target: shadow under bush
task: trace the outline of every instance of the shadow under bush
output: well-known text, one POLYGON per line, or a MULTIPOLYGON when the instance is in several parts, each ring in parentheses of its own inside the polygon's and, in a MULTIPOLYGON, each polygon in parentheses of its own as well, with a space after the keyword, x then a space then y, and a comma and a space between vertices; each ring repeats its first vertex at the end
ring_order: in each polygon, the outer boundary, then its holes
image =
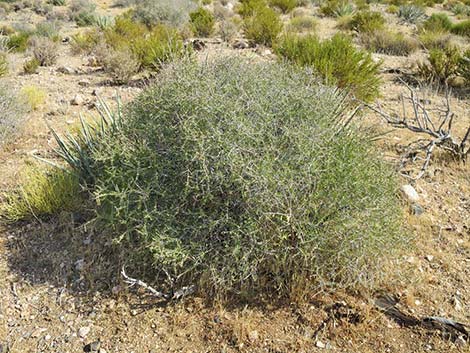
POLYGON ((170 290, 195 284, 202 295, 250 297, 261 292, 296 297, 314 289, 377 284, 382 274, 381 265, 407 240, 400 228, 400 211, 392 169, 381 161, 365 135, 357 127, 339 128, 343 97, 336 89, 322 85, 308 71, 301 71, 283 64, 246 62, 238 58, 200 65, 186 61, 172 64, 162 72, 156 85, 145 92, 126 108, 117 128, 99 136, 86 156, 90 183, 96 203, 96 225, 119 246, 127 251, 129 268, 140 269, 143 277, 153 279, 161 289, 170 290))

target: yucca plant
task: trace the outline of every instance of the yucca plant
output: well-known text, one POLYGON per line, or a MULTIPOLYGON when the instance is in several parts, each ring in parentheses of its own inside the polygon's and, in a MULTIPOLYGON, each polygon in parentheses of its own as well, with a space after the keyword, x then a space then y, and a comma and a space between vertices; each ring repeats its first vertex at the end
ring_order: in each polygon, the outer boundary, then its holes
POLYGON ((398 16, 403 22, 414 24, 417 23, 423 19, 425 15, 424 9, 420 6, 415 5, 411 4, 407 4, 399 7, 398 16))
POLYGON ((121 103, 119 97, 116 101, 118 106, 114 111, 101 99, 98 100, 97 109, 98 117, 89 122, 80 114, 80 128, 78 133, 67 132, 63 138, 51 127, 51 131, 58 145, 57 153, 70 167, 74 173, 76 173, 84 184, 92 183, 94 176, 91 154, 94 149, 96 144, 102 137, 106 133, 117 131, 121 125, 121 103))
POLYGON ((114 24, 114 20, 112 17, 108 16, 96 16, 95 21, 95 25, 102 30, 104 30, 110 27, 114 24))

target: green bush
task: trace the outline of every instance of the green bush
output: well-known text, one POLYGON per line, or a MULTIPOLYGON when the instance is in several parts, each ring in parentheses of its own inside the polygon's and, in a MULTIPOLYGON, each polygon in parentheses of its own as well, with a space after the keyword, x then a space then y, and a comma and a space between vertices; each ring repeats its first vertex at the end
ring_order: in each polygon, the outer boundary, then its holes
POLYGON ((425 49, 429 50, 432 49, 444 49, 450 45, 453 45, 453 41, 451 35, 446 32, 434 32, 422 31, 419 35, 419 40, 425 49))
POLYGON ((194 11, 189 14, 190 18, 190 22, 194 33, 199 36, 207 37, 211 35, 214 31, 215 19, 212 13, 206 9, 201 7, 194 11))
POLYGON ((32 74, 36 73, 40 65, 40 61, 38 59, 34 58, 32 58, 24 63, 23 68, 23 72, 26 74, 32 74))
POLYGON ((459 70, 458 74, 466 81, 466 83, 470 85, 470 49, 467 49, 463 54, 461 57, 459 65, 459 70))
POLYGON ((293 30, 299 32, 307 31, 311 31, 315 29, 317 25, 317 23, 314 17, 308 16, 299 16, 291 19, 288 26, 289 30, 293 30))
POLYGON ((319 289, 376 284, 383 272, 383 263, 405 241, 399 225, 401 212, 396 195, 397 187, 392 169, 381 161, 367 137, 353 125, 344 129, 339 129, 342 97, 336 89, 323 86, 308 72, 297 70, 288 65, 243 61, 238 58, 224 58, 201 66, 190 62, 176 63, 165 70, 157 83, 127 108, 119 126, 98 138, 88 156, 97 214, 96 225, 122 249, 133 272, 139 269, 166 291, 194 284, 199 293, 208 297, 230 295, 253 300, 260 293, 294 297, 319 289))
POLYGON ((464 21, 454 24, 452 28, 452 33, 463 36, 470 37, 470 20, 465 20, 467 21, 464 21))
POLYGON ((282 38, 275 51, 282 57, 302 66, 312 66, 315 72, 323 78, 326 83, 349 89, 353 95, 362 100, 370 101, 378 96, 380 84, 379 71, 380 64, 373 61, 370 54, 356 49, 349 38, 338 34, 332 38, 322 42, 317 37, 310 35, 302 37, 289 35, 282 38))
POLYGON ((383 29, 385 24, 385 20, 380 12, 366 11, 358 12, 354 15, 350 24, 351 28, 352 29, 358 32, 374 32, 383 29))
POLYGON ((277 13, 273 10, 267 7, 262 7, 257 9, 252 16, 245 18, 244 23, 244 31, 246 38, 252 40, 258 44, 262 44, 270 47, 282 31, 283 24, 277 13))
POLYGON ((458 75, 461 63, 462 57, 460 50, 457 46, 448 46, 443 49, 434 49, 430 50, 427 60, 427 62, 418 64, 418 74, 426 81, 432 83, 446 83, 452 78, 458 75))
POLYGON ((452 29, 453 25, 453 24, 450 18, 444 13, 436 13, 432 15, 427 19, 427 20, 423 22, 421 27, 420 28, 421 31, 436 32, 448 32, 452 29))
POLYGON ((69 7, 69 15, 71 20, 75 21, 78 26, 89 26, 94 24, 96 19, 96 12, 95 14, 96 6, 94 3, 89 0, 73 0, 69 7))
POLYGON ((14 51, 15 52, 25 52, 28 46, 28 42, 31 35, 31 33, 30 32, 20 31, 22 32, 15 33, 9 36, 8 46, 10 50, 14 51))
POLYGON ((279 9, 284 13, 288 13, 292 11, 297 5, 298 7, 298 1, 296 0, 269 0, 269 5, 279 9))
POLYGON ((412 38, 402 35, 404 34, 385 31, 377 31, 372 33, 365 33, 360 36, 360 41, 362 45, 370 51, 390 55, 405 56, 412 53, 418 49, 418 42, 412 38))
POLYGON ((237 7, 237 11, 243 18, 249 17, 254 15, 256 11, 267 6, 267 4, 266 0, 240 0, 239 2, 239 6, 237 7))

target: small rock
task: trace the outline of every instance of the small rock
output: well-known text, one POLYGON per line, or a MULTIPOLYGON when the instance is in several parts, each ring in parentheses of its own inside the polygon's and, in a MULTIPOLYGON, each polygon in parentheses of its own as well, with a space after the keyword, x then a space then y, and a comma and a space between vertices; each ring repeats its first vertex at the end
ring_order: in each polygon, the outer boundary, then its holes
POLYGON ((85 351, 83 352, 98 352, 100 351, 101 343, 99 340, 90 343, 84 346, 83 350, 85 351))
POLYGON ((259 335, 258 331, 254 330, 250 332, 249 331, 248 337, 251 342, 254 342, 258 340, 259 339, 259 335))
POLYGON ((237 40, 237 41, 233 43, 232 47, 235 49, 245 49, 249 48, 249 44, 246 41, 242 40, 237 40))
POLYGON ((76 94, 74 98, 72 99, 70 103, 73 105, 80 105, 84 104, 85 100, 84 99, 80 94, 76 94))
POLYGON ((75 72, 76 71, 72 68, 66 66, 62 66, 57 69, 58 72, 65 74, 74 74, 75 72))
POLYGON ((414 203, 418 202, 420 198, 419 195, 413 186, 406 184, 401 187, 401 190, 408 200, 409 202, 414 203))
POLYGON ((455 341, 455 345, 461 347, 465 346, 467 343, 467 342, 463 336, 459 336, 455 341))
POLYGON ((108 352, 104 349, 102 347, 99 351, 99 353, 106 353, 108 352))
POLYGON ((78 85, 84 87, 88 87, 90 85, 90 81, 85 79, 80 81, 79 80, 78 85))
POLYGON ((51 339, 51 334, 50 336, 49 334, 45 336, 44 339, 47 341, 51 339))
POLYGON ((317 348, 322 348, 322 349, 326 347, 326 346, 323 342, 319 341, 317 341, 315 345, 316 345, 317 348))
POLYGON ((411 207, 412 214, 418 216, 422 215, 424 212, 424 208, 420 205, 417 203, 413 203, 411 207))
POLYGON ((78 335, 80 338, 84 338, 88 335, 91 330, 91 328, 87 326, 83 327, 81 327, 78 331, 78 335))
POLYGON ((425 256, 425 259, 430 262, 432 262, 434 258, 434 256, 429 254, 425 256))
POLYGON ((206 46, 206 45, 202 40, 196 39, 194 40, 193 40, 191 44, 194 50, 199 51, 203 50, 206 46))
POLYGON ((31 333, 31 337, 34 338, 38 338, 42 333, 46 331, 46 329, 44 328, 39 328, 35 330, 31 333))
POLYGON ((85 261, 84 259, 80 259, 76 261, 74 265, 75 265, 75 269, 78 271, 82 271, 84 269, 85 265, 85 261))

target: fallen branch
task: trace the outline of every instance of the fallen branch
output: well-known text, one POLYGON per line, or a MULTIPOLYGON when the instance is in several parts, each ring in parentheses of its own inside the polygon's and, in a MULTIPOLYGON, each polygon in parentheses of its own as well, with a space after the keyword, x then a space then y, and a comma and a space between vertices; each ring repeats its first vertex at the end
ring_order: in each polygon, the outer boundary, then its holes
POLYGON ((167 293, 163 293, 162 291, 157 290, 141 280, 129 277, 125 272, 125 268, 123 266, 121 273, 122 277, 124 278, 124 282, 128 284, 131 288, 133 286, 138 286, 143 288, 149 292, 155 297, 161 299, 170 300, 170 299, 174 300, 178 300, 184 297, 194 293, 196 288, 194 285, 190 286, 186 286, 179 289, 175 291, 171 294, 167 293))
POLYGON ((413 151, 407 153, 407 159, 411 156, 415 160, 419 151, 424 152, 423 163, 418 174, 415 177, 405 176, 415 180, 419 179, 423 177, 430 163, 433 152, 436 147, 447 151, 451 153, 460 160, 465 161, 470 153, 470 146, 466 146, 470 140, 470 125, 467 129, 466 132, 461 139, 455 137, 452 130, 455 115, 452 111, 450 101, 450 91, 446 88, 445 95, 444 108, 430 110, 426 105, 427 101, 420 98, 416 92, 408 85, 402 81, 409 92, 409 96, 401 95, 402 115, 385 113, 379 103, 375 106, 362 102, 362 104, 383 118, 385 122, 397 128, 408 130, 426 137, 427 143, 413 151), (406 112, 406 104, 411 105, 412 111, 412 116, 408 116, 406 112))

